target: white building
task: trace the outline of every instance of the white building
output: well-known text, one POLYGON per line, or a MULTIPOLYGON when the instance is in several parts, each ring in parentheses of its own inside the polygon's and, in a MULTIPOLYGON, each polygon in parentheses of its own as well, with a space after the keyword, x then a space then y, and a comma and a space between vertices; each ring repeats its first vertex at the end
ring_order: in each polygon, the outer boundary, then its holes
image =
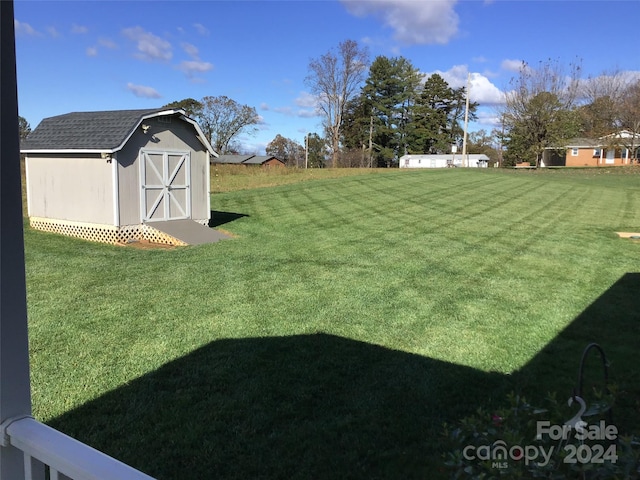
POLYGON ((462 154, 428 154, 423 155, 405 155, 399 158, 399 168, 438 168, 457 167, 486 168, 488 165, 489 157, 483 154, 468 154, 463 156, 462 154))

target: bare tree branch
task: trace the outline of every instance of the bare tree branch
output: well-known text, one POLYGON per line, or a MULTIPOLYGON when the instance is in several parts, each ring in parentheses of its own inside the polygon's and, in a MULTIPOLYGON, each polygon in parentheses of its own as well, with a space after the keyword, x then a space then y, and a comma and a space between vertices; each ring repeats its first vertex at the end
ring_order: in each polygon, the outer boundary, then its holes
POLYGON ((336 166, 340 148, 340 130, 346 105, 354 96, 362 83, 369 63, 368 51, 364 48, 360 48, 355 40, 346 40, 338 45, 337 53, 331 50, 317 59, 311 59, 309 66, 309 74, 306 79, 312 93, 316 96, 318 107, 324 117, 324 126, 329 135, 332 154, 332 167, 336 166))

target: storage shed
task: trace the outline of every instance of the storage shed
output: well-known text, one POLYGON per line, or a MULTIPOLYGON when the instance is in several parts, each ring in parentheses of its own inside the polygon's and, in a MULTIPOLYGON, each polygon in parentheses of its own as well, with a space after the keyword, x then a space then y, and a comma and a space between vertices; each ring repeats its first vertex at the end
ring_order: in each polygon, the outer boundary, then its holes
POLYGON ((209 230, 210 209, 210 156, 217 156, 197 123, 185 115, 182 109, 151 109, 69 113, 44 119, 24 142, 21 152, 25 155, 28 213, 32 228, 110 243, 126 243, 134 239, 173 244, 195 243, 175 236, 175 224, 188 231, 209 230))

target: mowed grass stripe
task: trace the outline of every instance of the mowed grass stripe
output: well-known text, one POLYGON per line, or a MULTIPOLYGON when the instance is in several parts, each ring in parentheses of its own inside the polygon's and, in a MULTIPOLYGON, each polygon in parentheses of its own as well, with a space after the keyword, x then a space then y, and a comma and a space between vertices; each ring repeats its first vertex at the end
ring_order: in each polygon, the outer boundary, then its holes
MULTIPOLYGON (((236 235, 234 240, 174 250, 139 250, 101 245, 26 230, 34 410, 39 419, 55 421, 83 435, 81 417, 63 421, 64 412, 80 412, 109 391, 133 385, 146 373, 160 383, 180 381, 179 392, 137 392, 135 414, 143 418, 161 398, 172 398, 177 407, 190 404, 204 378, 215 379, 215 388, 197 401, 217 415, 205 441, 206 421, 194 431, 184 452, 171 452, 171 465, 155 465, 163 478, 176 478, 172 468, 190 455, 210 464, 212 470, 230 469, 227 478, 249 478, 263 459, 274 477, 289 477, 297 454, 299 472, 330 478, 326 457, 332 454, 339 469, 356 460, 370 476, 383 476, 369 460, 381 455, 407 477, 431 470, 438 461, 436 428, 461 414, 468 396, 494 401, 500 391, 514 386, 505 374, 514 376, 585 309, 625 273, 637 271, 639 244, 616 238, 615 229, 634 226, 640 201, 631 187, 638 180, 620 177, 618 185, 605 181, 487 171, 450 170, 435 172, 396 171, 217 194, 211 199, 214 210, 245 215, 220 227, 236 235), (340 448, 307 457, 300 449, 313 431, 324 431, 340 448), (378 434, 363 425, 379 425, 382 417, 394 419, 398 426, 386 425, 395 446, 377 444, 378 434), (342 413, 311 402, 324 397, 324 388, 349 404, 342 413), (331 363, 343 351, 354 349, 353 368, 331 363), (209 363, 185 361, 203 349, 218 359, 209 363), (168 377, 153 372, 184 361, 187 365, 168 377), (287 444, 289 461, 279 464, 273 448, 287 444), (248 451, 253 438, 265 456, 259 463, 248 451), (271 387, 279 391, 276 406, 261 401, 271 387), (340 442, 346 430, 360 433, 349 446, 340 442), (296 367, 323 341, 314 360, 296 367), (250 423, 272 430, 261 444, 262 427, 252 431, 250 423), (301 381, 311 370, 316 377, 312 386, 301 381), (229 441, 229 429, 247 433, 229 441), (232 467, 224 462, 239 457, 247 460, 232 467), (287 415, 298 423, 277 427, 287 415), (467 379, 458 385, 449 376, 453 374, 467 379), (285 340, 305 345, 300 352, 285 340), (407 407, 409 397, 421 406, 407 407), (403 404, 404 414, 393 406, 403 404)), ((86 433, 96 445, 114 445, 115 452, 146 464, 144 446, 120 446, 105 426, 86 433)), ((565 388, 566 378, 574 378, 576 358, 557 358, 555 375, 540 380, 550 389, 565 388)), ((620 331, 592 330, 603 342, 619 343, 621 355, 630 351, 615 337, 620 331)), ((113 433, 119 421, 135 421, 125 413, 112 413, 113 433)), ((170 419, 153 419, 161 426, 170 419)))

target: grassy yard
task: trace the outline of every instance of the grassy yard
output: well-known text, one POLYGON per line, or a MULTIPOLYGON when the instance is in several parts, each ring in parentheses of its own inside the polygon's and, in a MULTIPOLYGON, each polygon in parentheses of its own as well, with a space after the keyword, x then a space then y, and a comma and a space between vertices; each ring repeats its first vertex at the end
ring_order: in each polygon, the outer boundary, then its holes
MULTIPOLYGON (((576 383, 581 352, 591 340, 601 343, 611 360, 611 374, 621 390, 614 417, 620 429, 640 431, 640 376, 637 370, 640 333, 640 242, 616 237, 615 231, 640 231, 640 177, 632 170, 576 170, 536 172, 455 169, 427 171, 375 171, 334 173, 300 172, 264 175, 218 170, 219 186, 212 182, 214 222, 237 238, 201 247, 148 250, 101 245, 27 230, 25 234, 34 416, 160 479, 355 478, 436 478, 441 475, 442 426, 482 407, 500 406, 512 389, 539 400, 550 390, 567 399, 576 383)), ((586 378, 599 369, 597 362, 589 361, 586 378)))

